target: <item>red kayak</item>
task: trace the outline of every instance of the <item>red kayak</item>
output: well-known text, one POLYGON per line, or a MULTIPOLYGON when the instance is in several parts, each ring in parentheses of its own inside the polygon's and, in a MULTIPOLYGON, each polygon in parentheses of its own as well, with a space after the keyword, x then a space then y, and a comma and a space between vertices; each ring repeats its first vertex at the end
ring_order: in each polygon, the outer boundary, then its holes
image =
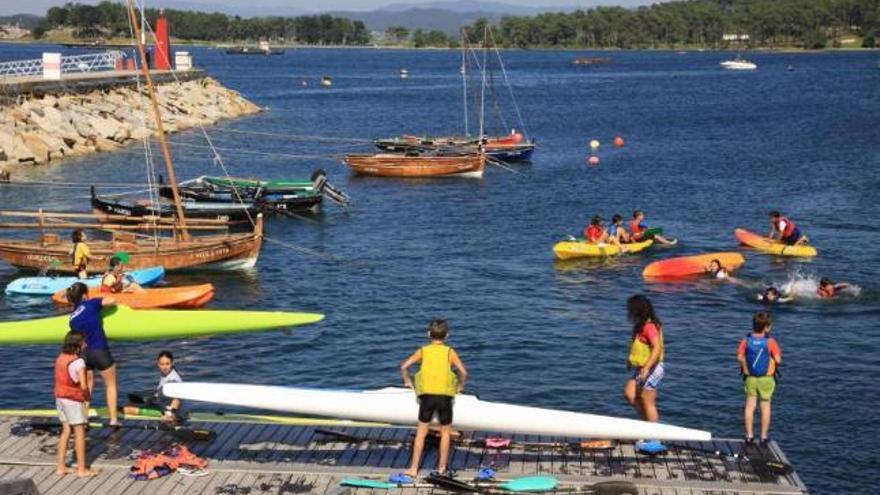
POLYGON ((668 278, 685 277, 704 274, 712 260, 718 260, 724 269, 731 272, 742 266, 746 262, 742 254, 735 252, 719 252, 699 255, 672 258, 654 262, 646 266, 643 272, 644 278, 668 278))

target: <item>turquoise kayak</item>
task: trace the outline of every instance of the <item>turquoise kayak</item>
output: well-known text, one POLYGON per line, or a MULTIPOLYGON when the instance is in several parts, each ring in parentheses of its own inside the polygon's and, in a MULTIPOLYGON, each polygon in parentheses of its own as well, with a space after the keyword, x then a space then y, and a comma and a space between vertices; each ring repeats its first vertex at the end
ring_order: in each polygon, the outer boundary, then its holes
MULTIPOLYGON (((82 280, 72 276, 54 277, 47 276, 39 277, 24 277, 13 280, 5 289, 6 294, 14 294, 36 296, 50 296, 61 290, 65 289, 76 282, 84 282, 89 288, 98 288, 103 277, 99 275, 82 280)), ((164 279, 165 270, 160 266, 131 271, 127 274, 138 284, 145 287, 154 285, 164 279)))
MULTIPOLYGON (((116 341, 151 340, 189 338, 237 333, 257 332, 303 325, 319 322, 324 318, 324 314, 262 311, 215 311, 193 310, 188 311, 162 310, 134 310, 125 306, 116 306, 104 309, 104 328, 108 339, 116 341)), ((60 345, 69 329, 69 316, 62 316, 0 323, 0 345, 33 344, 47 344, 60 345)))

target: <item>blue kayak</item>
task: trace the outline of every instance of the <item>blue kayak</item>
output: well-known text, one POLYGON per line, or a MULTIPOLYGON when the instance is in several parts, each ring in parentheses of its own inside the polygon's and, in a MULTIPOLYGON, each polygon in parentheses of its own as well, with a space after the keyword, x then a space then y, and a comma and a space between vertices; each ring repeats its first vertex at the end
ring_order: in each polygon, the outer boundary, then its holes
MULTIPOLYGON (((15 294, 37 296, 50 296, 60 290, 66 289, 75 282, 81 281, 91 288, 100 286, 102 276, 98 275, 82 280, 72 276, 56 277, 45 276, 41 277, 21 277, 9 283, 4 291, 8 294, 15 294)), ((147 269, 134 270, 127 273, 135 282, 142 286, 151 286, 162 280, 165 272, 163 267, 152 267, 147 269)))

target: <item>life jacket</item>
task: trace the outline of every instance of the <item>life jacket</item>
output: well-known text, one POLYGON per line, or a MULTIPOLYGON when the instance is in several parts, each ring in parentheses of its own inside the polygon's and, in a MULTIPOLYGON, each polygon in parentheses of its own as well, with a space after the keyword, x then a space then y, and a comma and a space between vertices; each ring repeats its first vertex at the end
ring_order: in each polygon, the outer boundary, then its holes
POLYGON ((113 273, 108 273, 103 276, 100 287, 100 292, 105 293, 116 293, 121 292, 124 288, 123 277, 114 275, 116 280, 113 284, 109 285, 104 283, 107 277, 113 273))
POLYGON ((633 238, 640 238, 642 233, 645 229, 641 225, 640 220, 633 219, 629 223, 633 238))
POLYGON ((830 298, 836 296, 836 290, 833 284, 826 287, 820 286, 817 290, 817 294, 821 297, 826 298, 830 298))
POLYGON ((595 242, 601 239, 602 233, 602 228, 594 225, 590 225, 585 231, 585 236, 587 240, 591 242, 595 242))
POLYGON ((796 229, 796 224, 789 219, 785 217, 780 217, 776 222, 776 226, 777 230, 782 230, 782 238, 788 238, 792 236, 796 229), (779 229, 779 225, 783 222, 785 222, 785 229, 779 229))
MULTIPOLYGON (((631 365, 637 367, 642 367, 649 361, 652 350, 650 343, 642 342, 638 335, 635 335, 631 344, 630 353, 628 359, 631 365)), ((662 327, 657 326, 661 345, 662 347, 661 354, 658 362, 663 362, 665 355, 665 350, 662 327)))
POLYGON ((56 360, 55 365, 55 375, 54 394, 55 398, 61 398, 68 399, 79 402, 86 402, 85 392, 80 385, 71 378, 69 371, 69 367, 79 356, 72 354, 60 354, 56 360))
POLYGON ((130 469, 130 476, 135 479, 140 480, 149 480, 158 478, 169 474, 182 466, 198 469, 205 469, 208 464, 205 460, 195 455, 184 445, 180 444, 169 449, 159 453, 155 453, 148 451, 144 452, 136 458, 134 465, 130 469))
POLYGON ((766 336, 759 337, 750 333, 746 338, 746 344, 745 357, 749 375, 759 377, 766 376, 770 376, 775 373, 775 369, 770 351, 769 345, 770 339, 766 336))
POLYGON ((431 344, 421 348, 421 363, 419 372, 415 376, 415 388, 417 395, 429 394, 433 395, 456 396, 458 387, 458 375, 452 371, 450 361, 451 347, 441 344, 431 344))

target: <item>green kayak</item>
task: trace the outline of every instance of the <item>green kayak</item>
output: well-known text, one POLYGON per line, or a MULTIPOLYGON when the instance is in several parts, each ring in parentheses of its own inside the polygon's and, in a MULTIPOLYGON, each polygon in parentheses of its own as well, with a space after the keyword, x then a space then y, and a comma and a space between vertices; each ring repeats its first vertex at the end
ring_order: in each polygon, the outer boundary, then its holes
MULTIPOLYGON (((109 340, 151 340, 198 337, 225 334, 263 331, 309 324, 321 321, 325 315, 310 313, 252 311, 214 311, 134 310, 124 306, 115 306, 104 310, 104 328, 109 340)), ((69 317, 64 316, 0 323, 0 345, 21 344, 49 344, 60 345, 69 329, 69 317)))

